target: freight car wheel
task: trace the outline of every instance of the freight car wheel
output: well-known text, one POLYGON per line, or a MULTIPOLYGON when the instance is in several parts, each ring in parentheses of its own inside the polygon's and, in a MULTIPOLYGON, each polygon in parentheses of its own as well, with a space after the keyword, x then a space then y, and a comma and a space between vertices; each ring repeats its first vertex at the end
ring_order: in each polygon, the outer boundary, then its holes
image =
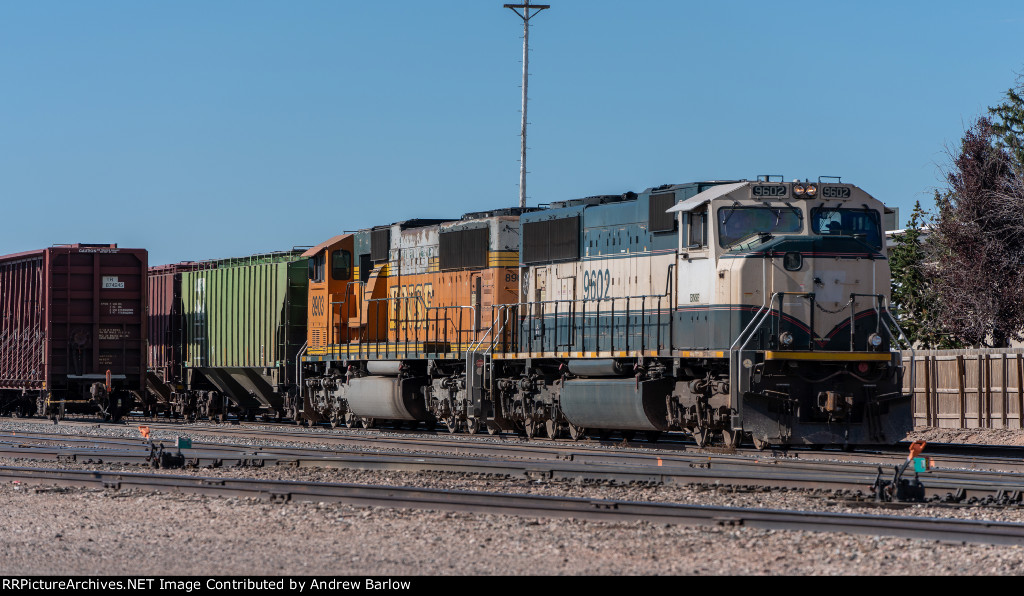
POLYGON ((578 440, 584 437, 585 433, 585 429, 574 424, 570 423, 568 425, 570 437, 574 440, 578 440))
POLYGON ((375 424, 375 419, 367 417, 361 417, 360 419, 363 429, 370 429, 374 428, 375 424))
POLYGON ((466 429, 469 435, 473 435, 477 434, 481 428, 479 419, 475 418, 470 418, 466 420, 466 429))
POLYGON ((501 433, 501 429, 496 423, 490 422, 486 424, 487 433, 490 435, 495 435, 501 433))
POLYGON ((765 450, 769 445, 768 441, 764 441, 755 437, 752 437, 752 441, 756 449, 761 450, 765 450))
POLYGON ((691 429, 691 433, 698 447, 702 448, 707 446, 709 444, 711 433, 705 428, 697 428, 691 429))
POLYGON ((450 434, 456 433, 459 429, 459 421, 455 414, 445 417, 444 422, 450 434))

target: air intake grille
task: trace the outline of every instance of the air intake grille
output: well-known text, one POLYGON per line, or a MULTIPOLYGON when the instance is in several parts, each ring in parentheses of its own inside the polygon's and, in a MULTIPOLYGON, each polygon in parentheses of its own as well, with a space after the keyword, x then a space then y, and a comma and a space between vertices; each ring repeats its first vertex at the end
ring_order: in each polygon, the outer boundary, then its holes
POLYGON ((676 219, 672 213, 665 212, 675 204, 675 193, 668 193, 666 194, 651 195, 649 205, 649 231, 654 232, 665 232, 675 230, 676 219))
POLYGON ((580 217, 575 217, 525 223, 523 227, 523 246, 522 263, 531 264, 562 261, 578 260, 580 255, 579 244, 579 237, 580 217))
POLYGON ((490 238, 489 227, 448 232, 442 232, 439 236, 439 270, 467 269, 482 269, 487 267, 487 256, 490 238))
POLYGON ((390 241, 390 228, 386 228, 371 231, 371 260, 375 263, 384 261, 388 261, 389 257, 390 241))

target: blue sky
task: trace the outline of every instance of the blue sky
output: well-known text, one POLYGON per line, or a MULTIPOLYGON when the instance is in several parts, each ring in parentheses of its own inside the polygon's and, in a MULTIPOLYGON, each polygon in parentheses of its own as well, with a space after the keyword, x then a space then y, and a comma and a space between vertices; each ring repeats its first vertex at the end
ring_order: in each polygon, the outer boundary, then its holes
MULTIPOLYGON (((0 194, 5 208, 0 254, 71 242, 109 242, 150 249, 150 264, 232 256, 311 245, 340 232, 416 217, 459 217, 463 212, 517 205, 522 22, 498 0, 356 2, 346 0, 0 1, 0 194)), ((861 186, 908 217, 915 199, 929 205, 947 154, 974 118, 996 103, 1024 69, 1024 2, 728 2, 549 0, 552 7, 532 21, 528 200, 530 205, 597 194, 614 194, 669 183, 780 174, 788 179, 835 175, 861 186)))

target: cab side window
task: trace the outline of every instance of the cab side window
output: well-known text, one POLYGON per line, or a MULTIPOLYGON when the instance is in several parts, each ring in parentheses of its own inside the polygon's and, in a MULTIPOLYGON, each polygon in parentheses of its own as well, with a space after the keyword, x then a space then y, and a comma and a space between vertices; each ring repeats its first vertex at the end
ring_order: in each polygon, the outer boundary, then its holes
POLYGON ((310 258, 308 262, 308 277, 311 282, 319 283, 324 281, 325 275, 325 269, 326 253, 322 252, 310 258))
POLYGON ((692 249, 706 248, 708 244, 707 231, 707 212, 706 209, 702 211, 694 211, 687 214, 688 224, 688 232, 686 240, 686 246, 692 249))
POLYGON ((352 274, 352 253, 346 250, 333 251, 331 258, 331 275, 333 280, 338 281, 348 280, 352 274))

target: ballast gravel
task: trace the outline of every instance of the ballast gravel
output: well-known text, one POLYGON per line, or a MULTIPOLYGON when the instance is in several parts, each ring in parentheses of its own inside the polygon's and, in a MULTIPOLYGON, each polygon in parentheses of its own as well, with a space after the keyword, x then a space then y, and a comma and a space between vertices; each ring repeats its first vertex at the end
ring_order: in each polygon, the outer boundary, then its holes
POLYGON ((250 500, 148 493, 57 489, 34 490, 8 484, 0 487, 5 548, 0 553, 0 574, 269 575, 659 575, 785 574, 789 575, 885 574, 890 575, 1000 575, 1021 573, 1024 551, 1021 547, 952 544, 872 536, 717 527, 700 528, 632 523, 607 523, 371 508, 361 509, 335 504, 268 504, 250 500))
MULTIPOLYGON (((330 503, 268 504, 262 501, 134 491, 43 488, 4 483, 0 487, 0 522, 5 529, 4 549, 0 549, 0 575, 133 574, 172 575, 696 575, 834 575, 838 574, 933 575, 1003 575, 1024 573, 1024 547, 960 544, 849 534, 760 530, 740 527, 694 527, 549 519, 378 508, 360 508, 330 503)), ((749 493, 703 487, 618 486, 477 477, 443 473, 372 472, 328 469, 225 468, 168 471, 175 474, 310 480, 615 499, 893 515, 915 515, 1024 522, 1024 512, 1018 508, 912 506, 895 510, 853 509, 841 501, 794 492, 749 493)), ((63 424, 50 427, 0 420, 0 430, 83 433, 83 427, 63 424)), ((96 436, 138 436, 123 427, 96 426, 96 436)), ((131 466, 99 465, 75 467, 142 472, 151 470, 131 466)), ((0 460, 0 465, 58 466, 53 463, 0 460)))

